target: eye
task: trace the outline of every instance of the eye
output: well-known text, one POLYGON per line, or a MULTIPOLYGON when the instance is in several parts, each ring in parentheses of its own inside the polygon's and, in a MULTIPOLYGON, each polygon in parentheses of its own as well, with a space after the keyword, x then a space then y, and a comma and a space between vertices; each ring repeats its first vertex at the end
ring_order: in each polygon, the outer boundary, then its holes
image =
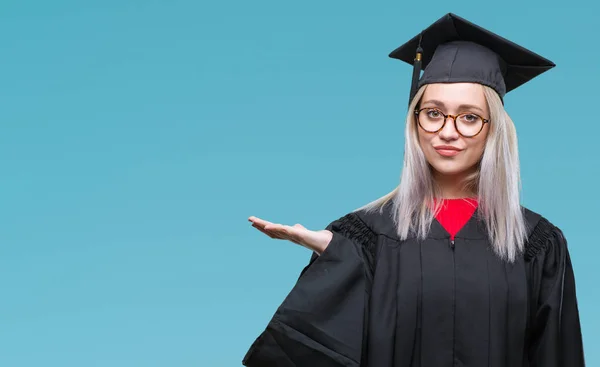
POLYGON ((466 114, 462 116, 462 119, 466 122, 475 122, 479 120, 479 117, 477 115, 471 114, 466 114))
POLYGON ((428 117, 431 118, 440 118, 442 116, 440 112, 438 110, 432 109, 430 109, 426 111, 428 117))

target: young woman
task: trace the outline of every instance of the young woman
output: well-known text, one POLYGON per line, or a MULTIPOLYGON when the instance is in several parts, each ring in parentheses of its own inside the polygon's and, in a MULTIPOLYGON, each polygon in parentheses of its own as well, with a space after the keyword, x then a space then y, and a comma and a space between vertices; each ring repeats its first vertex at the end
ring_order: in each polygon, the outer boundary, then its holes
POLYGON ((551 62, 453 14, 448 14, 390 55, 409 63, 417 50, 411 100, 406 125, 404 165, 400 184, 393 192, 331 223, 325 230, 311 231, 300 225, 286 226, 251 217, 251 225, 273 238, 289 240, 313 250, 311 261, 264 331, 253 344, 242 362, 247 366, 415 366, 576 367, 585 366, 573 271, 565 238, 560 230, 542 216, 519 205, 519 165, 515 127, 503 107, 504 94, 554 66, 551 62), (419 79, 422 63, 426 69, 419 79))

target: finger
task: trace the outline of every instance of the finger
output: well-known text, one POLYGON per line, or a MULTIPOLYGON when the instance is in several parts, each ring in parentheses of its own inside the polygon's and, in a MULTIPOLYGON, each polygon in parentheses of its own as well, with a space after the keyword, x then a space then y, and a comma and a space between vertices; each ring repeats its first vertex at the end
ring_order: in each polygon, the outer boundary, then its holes
POLYGON ((248 220, 254 224, 256 224, 264 228, 266 225, 270 225, 274 224, 270 222, 256 217, 250 217, 248 220))
POLYGON ((272 238, 274 238, 274 235, 270 232, 265 230, 258 225, 256 224, 252 224, 252 227, 256 228, 256 229, 272 238))
POLYGON ((256 225, 252 225, 252 227, 256 228, 256 229, 265 234, 271 238, 275 238, 274 235, 264 230, 258 226, 256 225))
POLYGON ((302 232, 298 231, 298 229, 290 226, 284 225, 278 225, 274 226, 269 226, 267 230, 293 242, 301 244, 303 241, 303 237, 302 232))
POLYGON ((282 224, 269 222, 256 217, 250 217, 249 220, 253 222, 252 226, 260 230, 271 237, 284 240, 288 240, 297 244, 303 245, 304 239, 303 240, 304 235, 303 235, 306 230, 303 226, 297 223, 293 226, 284 225, 282 224))
POLYGON ((289 226, 287 226, 277 223, 273 223, 267 222, 268 223, 261 227, 266 230, 269 230, 284 231, 284 228, 289 226))
POLYGON ((279 239, 284 239, 276 232, 266 230, 257 225, 255 225, 253 224, 252 226, 260 231, 265 234, 272 238, 279 239))

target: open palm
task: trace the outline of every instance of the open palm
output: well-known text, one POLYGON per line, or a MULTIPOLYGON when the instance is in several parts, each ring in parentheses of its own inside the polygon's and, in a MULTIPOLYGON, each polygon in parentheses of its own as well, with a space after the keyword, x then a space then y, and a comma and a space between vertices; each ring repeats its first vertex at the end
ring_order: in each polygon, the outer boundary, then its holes
POLYGON ((313 231, 307 229, 299 223, 292 226, 274 223, 252 216, 247 219, 252 223, 252 226, 272 238, 277 239, 287 240, 305 247, 319 254, 321 254, 326 248, 333 236, 332 232, 325 230, 313 231))

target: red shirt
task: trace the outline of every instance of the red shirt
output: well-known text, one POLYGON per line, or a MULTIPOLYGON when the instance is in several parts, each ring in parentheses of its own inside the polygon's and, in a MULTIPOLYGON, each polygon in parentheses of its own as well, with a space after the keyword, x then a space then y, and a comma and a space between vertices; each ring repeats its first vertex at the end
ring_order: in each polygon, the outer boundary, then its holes
POLYGON ((443 203, 439 212, 436 216, 436 218, 440 223, 450 234, 452 240, 462 227, 467 223, 474 213, 477 207, 478 203, 476 199, 468 198, 460 199, 443 199, 443 203))

